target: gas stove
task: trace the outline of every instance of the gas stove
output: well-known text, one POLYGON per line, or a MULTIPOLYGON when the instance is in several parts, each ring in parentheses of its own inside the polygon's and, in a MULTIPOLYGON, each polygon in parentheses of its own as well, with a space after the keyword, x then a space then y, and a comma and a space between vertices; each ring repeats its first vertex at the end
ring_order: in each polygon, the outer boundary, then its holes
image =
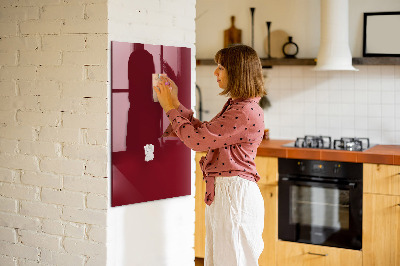
POLYGON ((289 143, 282 146, 288 147, 305 148, 329 149, 351 151, 363 151, 370 148, 375 145, 370 145, 369 138, 359 138, 343 137, 332 141, 330 136, 317 136, 307 135, 303 137, 298 137, 295 142, 289 143))

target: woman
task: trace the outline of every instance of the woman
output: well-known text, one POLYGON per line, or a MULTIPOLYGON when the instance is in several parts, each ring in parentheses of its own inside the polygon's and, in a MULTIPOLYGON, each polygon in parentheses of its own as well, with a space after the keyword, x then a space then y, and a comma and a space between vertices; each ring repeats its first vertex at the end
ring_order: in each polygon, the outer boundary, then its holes
POLYGON ((258 265, 258 259, 263 249, 264 244, 262 238, 264 223, 264 204, 262 196, 256 182, 260 179, 254 161, 258 147, 263 139, 264 129, 264 117, 262 108, 258 104, 260 98, 266 94, 263 82, 262 68, 259 58, 253 49, 244 45, 237 45, 219 50, 214 57, 218 66, 214 73, 220 88, 224 90, 218 94, 230 96, 223 108, 211 121, 202 122, 192 116, 193 112, 180 104, 177 98, 177 89, 173 81, 167 78, 162 79, 154 89, 157 94, 160 104, 166 113, 171 123, 162 136, 177 136, 190 148, 196 151, 208 151, 207 155, 200 160, 200 165, 206 185, 205 203, 207 204, 205 213, 206 225, 206 238, 205 265, 226 266, 237 266, 258 265))

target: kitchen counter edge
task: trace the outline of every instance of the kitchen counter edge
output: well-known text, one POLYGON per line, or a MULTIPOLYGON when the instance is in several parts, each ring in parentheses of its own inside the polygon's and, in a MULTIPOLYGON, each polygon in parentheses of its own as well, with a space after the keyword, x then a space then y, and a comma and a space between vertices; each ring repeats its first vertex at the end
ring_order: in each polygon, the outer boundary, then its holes
POLYGON ((362 152, 358 151, 328 150, 321 149, 282 147, 282 145, 295 141, 293 140, 263 140, 257 151, 257 156, 299 159, 317 160, 332 161, 379 164, 400 165, 400 145, 376 145, 362 152))

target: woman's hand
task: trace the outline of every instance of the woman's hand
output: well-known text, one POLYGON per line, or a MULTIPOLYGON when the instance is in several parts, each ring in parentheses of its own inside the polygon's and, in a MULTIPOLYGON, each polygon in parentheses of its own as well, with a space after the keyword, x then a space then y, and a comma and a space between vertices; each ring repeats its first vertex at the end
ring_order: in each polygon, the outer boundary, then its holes
POLYGON ((173 99, 170 86, 171 83, 164 78, 165 79, 161 79, 158 83, 157 86, 153 86, 153 90, 155 90, 157 97, 162 108, 163 108, 166 114, 170 109, 175 109, 173 102, 173 99))
POLYGON ((173 80, 165 76, 163 76, 160 78, 163 83, 165 83, 170 84, 171 90, 171 97, 173 105, 176 108, 178 108, 180 103, 179 104, 178 95, 178 88, 176 84, 175 84, 173 80))

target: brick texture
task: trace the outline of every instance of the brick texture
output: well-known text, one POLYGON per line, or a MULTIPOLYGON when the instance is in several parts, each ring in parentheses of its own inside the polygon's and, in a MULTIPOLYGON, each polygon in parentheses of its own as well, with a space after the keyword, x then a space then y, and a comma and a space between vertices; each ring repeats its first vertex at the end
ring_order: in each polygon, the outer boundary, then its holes
MULTIPOLYGON (((114 40, 194 47, 194 25, 195 1, 173 0, 148 1, 74 0, 0 0, 0 7, 0 207, 0 265, 97 265, 107 265, 107 216, 109 197, 107 173, 109 144, 107 136, 109 132, 108 110, 109 92, 109 45, 111 32, 114 40), (110 5, 119 5, 117 15, 110 20, 110 5)), ((165 262, 172 265, 189 265, 170 262, 165 262)), ((192 77, 195 67, 193 54, 192 77)), ((150 258, 155 258, 160 254, 151 254, 150 258)))
MULTIPOLYGON (((48 264, 53 265, 63 266, 78 265, 84 265, 85 257, 81 255, 76 255, 75 253, 59 252, 49 250, 45 249, 42 249, 41 256, 41 261, 48 264)), ((104 261, 103 263, 98 265, 104 265, 104 261)))
POLYGON ((106 265, 106 247, 104 237, 106 233, 107 193, 107 182, 105 169, 107 158, 107 122, 108 20, 107 0, 1 0, 0 5, 0 220, 0 265, 81 265, 106 265), (90 237, 86 229, 95 224, 91 231, 90 237))

